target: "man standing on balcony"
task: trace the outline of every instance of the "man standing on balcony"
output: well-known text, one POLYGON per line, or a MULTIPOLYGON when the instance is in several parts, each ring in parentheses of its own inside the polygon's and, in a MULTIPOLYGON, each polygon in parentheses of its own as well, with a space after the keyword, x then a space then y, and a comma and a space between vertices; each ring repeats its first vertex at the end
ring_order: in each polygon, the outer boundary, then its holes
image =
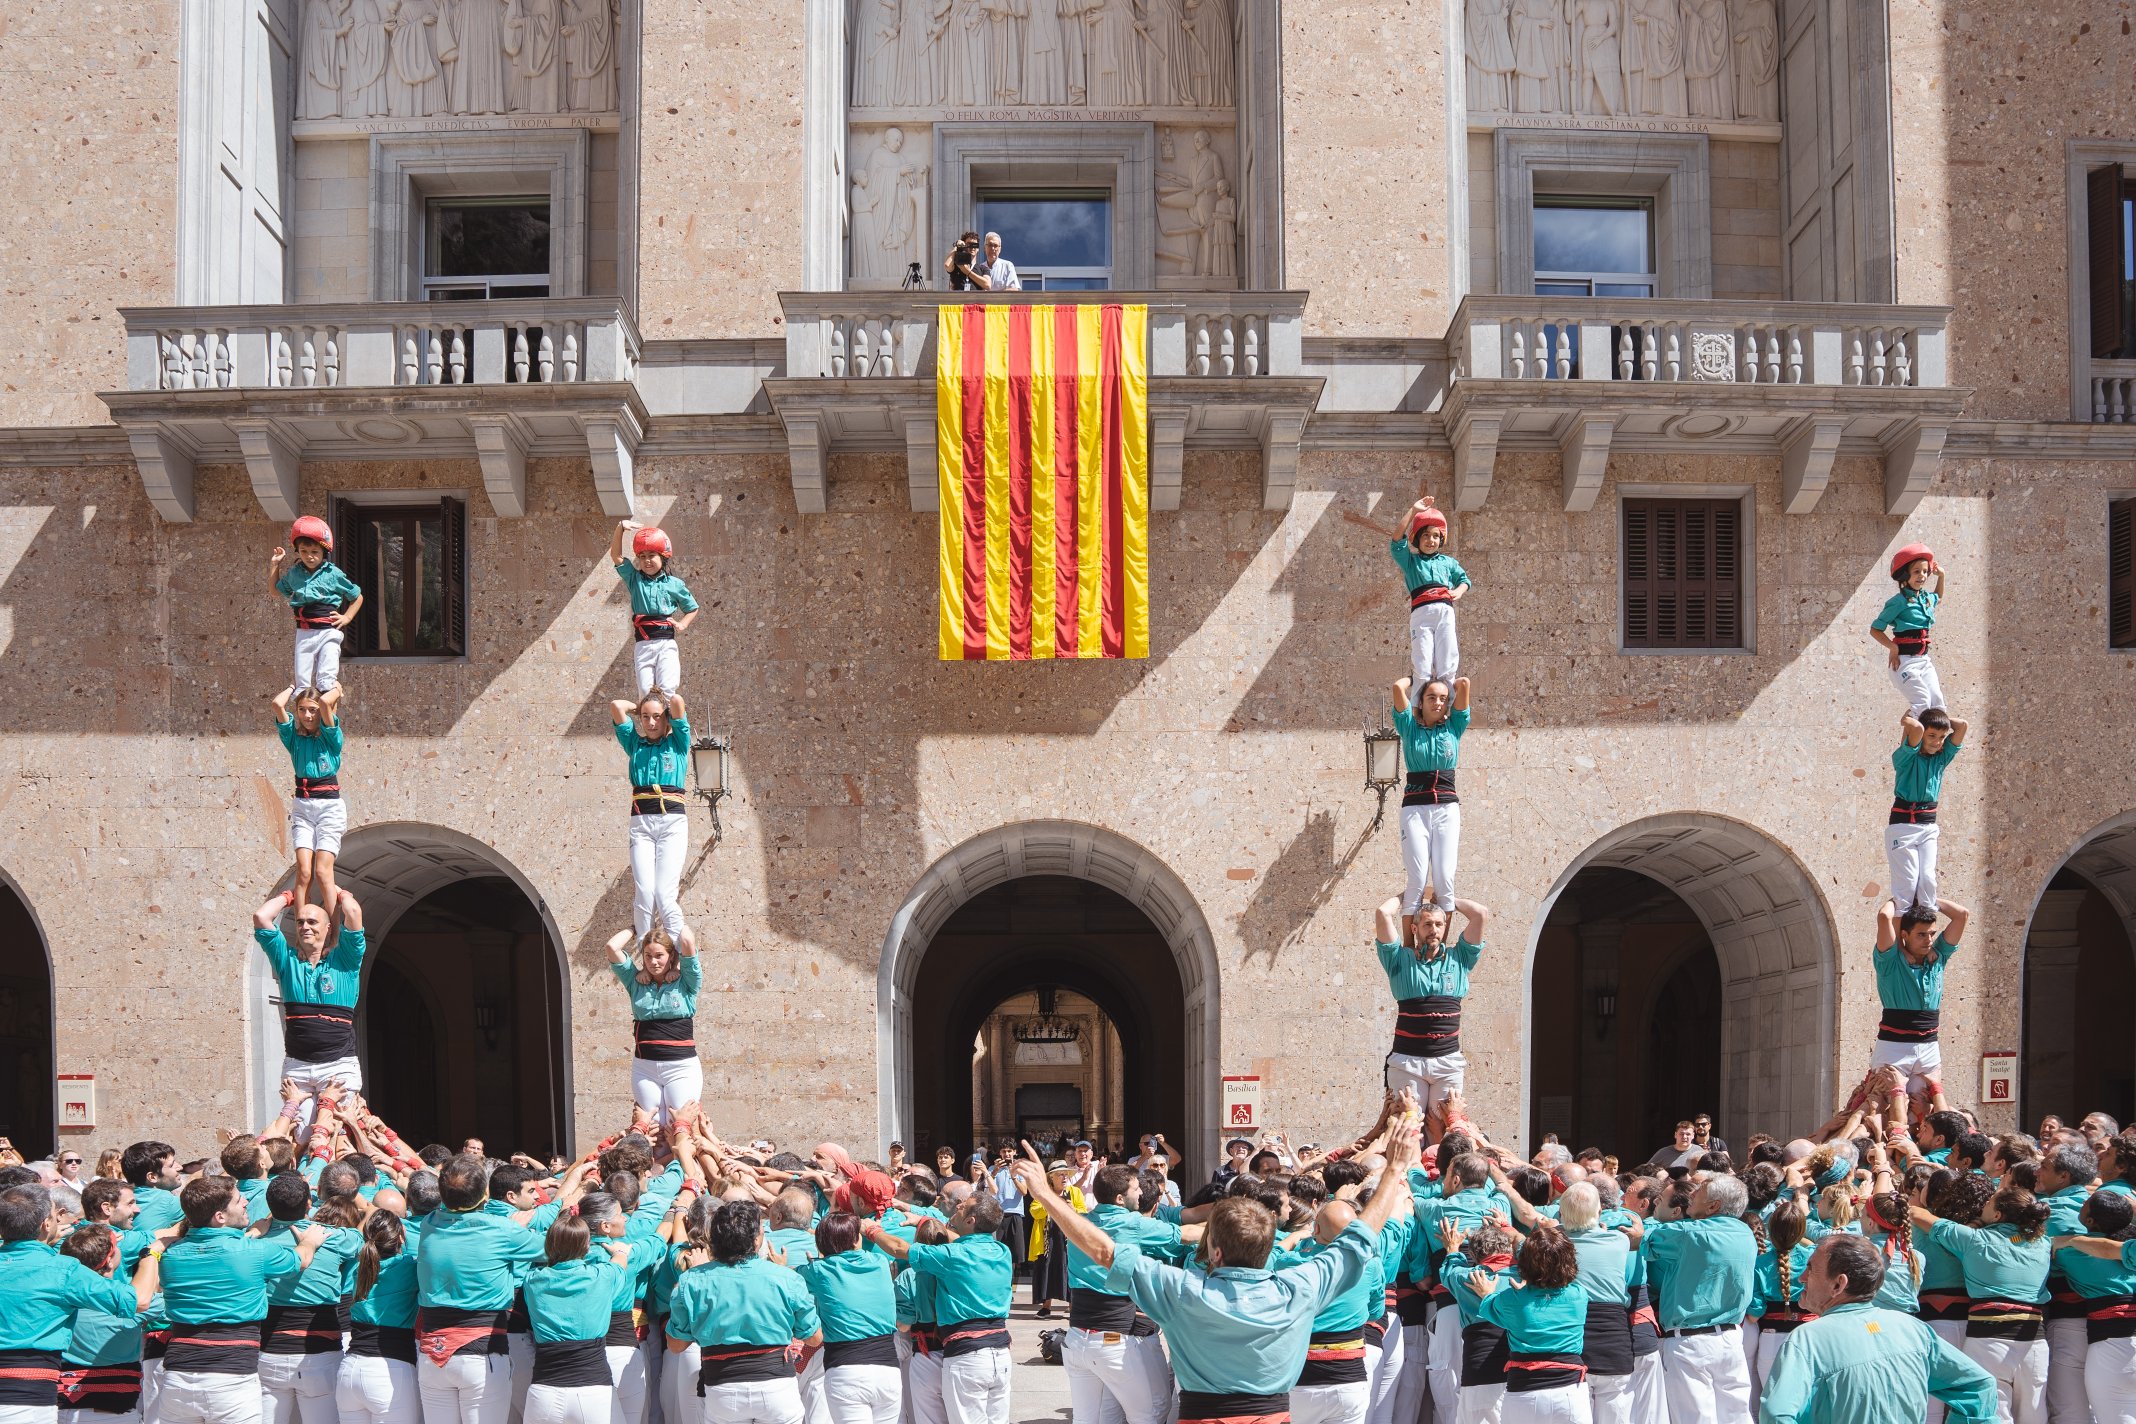
POLYGON ((1015 265, 1002 256, 1003 244, 998 232, 987 232, 984 239, 985 266, 982 271, 987 278, 987 289, 995 292, 1021 290, 1021 283, 1015 265))

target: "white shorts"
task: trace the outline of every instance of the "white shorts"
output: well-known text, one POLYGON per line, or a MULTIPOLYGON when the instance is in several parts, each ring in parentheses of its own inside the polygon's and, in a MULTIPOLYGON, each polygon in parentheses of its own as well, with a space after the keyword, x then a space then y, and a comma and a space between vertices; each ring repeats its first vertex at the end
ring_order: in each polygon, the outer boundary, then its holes
POLYGON ((670 693, 679 691, 680 668, 678 642, 671 638, 639 640, 633 644, 634 667, 639 695, 643 697, 656 688, 670 693))
POLYGON ((338 672, 345 635, 340 628, 298 628, 295 632, 292 691, 300 692, 309 689, 322 694, 338 686, 338 672))
POLYGON ((1390 1052, 1385 1061, 1385 1081, 1389 1092, 1398 1092, 1405 1086, 1413 1089, 1420 1108, 1428 1112, 1436 1102, 1464 1091, 1466 1062, 1465 1056, 1458 1052, 1429 1058, 1390 1052))
POLYGON ((1936 1040, 1921 1042, 1897 1042, 1880 1039, 1876 1041, 1872 1057, 1872 1067, 1892 1067, 1900 1069, 1910 1078, 1938 1078, 1941 1070, 1940 1047, 1936 1040))
POLYGON ((292 849, 338 855, 347 824, 347 803, 341 798, 309 798, 293 797, 290 804, 289 825, 292 849))

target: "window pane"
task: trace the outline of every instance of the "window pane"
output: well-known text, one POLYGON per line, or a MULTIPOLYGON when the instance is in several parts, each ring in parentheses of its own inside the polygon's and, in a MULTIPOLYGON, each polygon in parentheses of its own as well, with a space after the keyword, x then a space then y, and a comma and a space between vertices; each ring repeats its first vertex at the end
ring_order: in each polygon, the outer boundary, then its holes
POLYGON ((419 591, 420 604, 414 650, 437 651, 443 648, 443 575, 444 569, 442 515, 434 515, 414 522, 419 541, 415 566, 409 579, 410 586, 419 591))
MULTIPOLYGON (((1103 277, 1089 276, 1043 276, 1042 288, 1046 290, 1109 290, 1109 280, 1103 277)), ((1032 284, 1026 279, 1025 284, 1028 288, 1032 284)))
POLYGON ((1538 204, 1533 212, 1534 268, 1537 272, 1645 273, 1652 270, 1649 247, 1649 210, 1644 207, 1587 207, 1538 204))
POLYGON ((1003 240, 1003 256, 1017 266, 1111 268, 1112 203, 1106 194, 1060 194, 1056 195, 982 195, 977 206, 977 226, 983 231, 998 232, 1003 240))
POLYGON ((1594 284, 1596 296, 1619 296, 1652 297, 1654 293, 1652 284, 1644 283, 1626 283, 1598 282, 1594 284))
POLYGON ((367 592, 375 599, 374 627, 377 631, 377 647, 381 652, 405 651, 405 566, 408 555, 405 524, 399 519, 372 521, 374 560, 367 592))
POLYGON ((1586 296, 1591 295, 1591 283, 1584 281, 1568 281, 1561 279, 1539 279, 1535 283, 1537 295, 1551 295, 1586 296))
POLYGON ((549 271, 550 224, 549 205, 545 202, 438 204, 431 206, 431 276, 530 275, 549 271))

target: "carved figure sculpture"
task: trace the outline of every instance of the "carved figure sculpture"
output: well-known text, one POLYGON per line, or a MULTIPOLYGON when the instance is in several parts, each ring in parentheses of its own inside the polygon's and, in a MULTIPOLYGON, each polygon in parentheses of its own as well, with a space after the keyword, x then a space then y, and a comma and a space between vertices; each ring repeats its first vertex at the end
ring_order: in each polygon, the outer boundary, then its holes
POLYGON ((980 0, 986 18, 988 71, 991 83, 986 97, 989 102, 1012 105, 1022 102, 1025 29, 1029 11, 1029 0, 980 0))
POLYGON ((950 10, 950 0, 902 0, 896 74, 884 80, 884 92, 894 103, 931 107, 945 102, 948 97, 945 36, 950 10))
POLYGON ((444 78, 435 56, 435 33, 438 21, 434 0, 394 0, 386 19, 389 36, 389 113, 396 117, 429 117, 443 108, 445 101, 444 78))
POLYGON ((1733 55, 1730 42, 1727 0, 1683 0, 1683 44, 1688 108, 1692 115, 1729 122, 1736 116, 1733 55))
POLYGON ((1737 113, 1744 120, 1776 123, 1779 117, 1777 72, 1779 54, 1778 31, 1774 0, 1734 0, 1732 11, 1737 113))
POLYGON ((1072 38, 1079 46, 1080 22, 1063 18, 1056 0, 1031 0, 1025 23, 1025 49, 1022 91, 1024 103, 1035 105, 1060 105, 1068 102, 1068 70, 1067 47, 1072 38))
POLYGON ((1088 12, 1089 101, 1094 107, 1131 108, 1145 104, 1147 92, 1144 42, 1147 26, 1136 10, 1135 0, 1096 0, 1088 12))
POLYGON ((1184 24, 1181 0, 1146 0, 1146 37, 1148 44, 1145 61, 1147 103, 1163 106, 1192 104, 1193 66, 1189 36, 1184 24))
POLYGON ((559 0, 512 0, 506 31, 507 51, 516 62, 519 110, 527 113, 548 114, 562 112, 566 104, 564 65, 559 49, 560 31, 559 0))
POLYGON ((1470 107, 1483 112, 1502 113, 1511 110, 1510 79, 1515 62, 1509 27, 1509 0, 1469 0, 1465 21, 1470 107))
POLYGON ((903 21, 902 0, 865 0, 859 18, 856 45, 857 62, 854 66, 850 99, 854 107, 890 106, 900 101, 895 87, 899 78, 899 45, 903 21))
POLYGON ((1626 99, 1632 113, 1668 117, 1687 116, 1687 100, 1683 68, 1682 27, 1678 0, 1629 0, 1626 52, 1626 99), (1633 81, 1635 65, 1640 79, 1636 86, 1633 81))
POLYGON ((1514 110, 1524 113, 1544 113, 1558 111, 1555 92, 1557 75, 1557 45, 1560 16, 1557 0, 1515 0, 1511 16, 1511 37, 1514 61, 1514 110))
POLYGON ((1233 103, 1236 64, 1235 39, 1229 0, 1182 0, 1182 26, 1191 42, 1190 81, 1191 102, 1205 106, 1228 106, 1233 103))
POLYGON ((907 137, 900 128, 886 130, 881 143, 853 175, 851 233, 854 275, 858 280, 895 282, 905 275, 907 264, 920 259, 918 221, 924 196, 926 170, 905 150, 907 137))
POLYGON ((1191 196, 1190 212, 1193 224, 1199 235, 1193 271, 1198 275, 1214 275, 1213 226, 1220 188, 1225 186, 1225 173, 1222 159, 1214 150, 1212 137, 1207 129, 1196 130, 1193 139, 1193 153, 1189 156, 1187 175, 1191 196))
MULTIPOLYGON (((570 97, 572 112, 610 112, 617 107, 615 56, 616 19, 612 0, 565 0, 564 58, 570 97)), ((466 0, 471 5, 480 0, 466 0)))
POLYGON ((1206 246, 1207 256, 1206 275, 1221 277, 1235 277, 1237 270, 1237 204, 1228 181, 1218 181, 1206 246))
MULTIPOLYGON (((448 50, 441 49, 441 58, 449 54, 453 61, 448 93, 453 114, 485 115, 508 112, 508 90, 503 31, 507 0, 463 0, 453 15, 453 27, 448 50)), ((604 6, 606 0, 593 0, 604 6)))
POLYGON ((305 12, 305 31, 297 113, 299 118, 318 119, 339 117, 341 112, 341 86, 345 67, 346 45, 352 29, 351 0, 309 0, 305 12))
POLYGON ((387 78, 389 39, 385 26, 385 0, 354 0, 351 13, 353 23, 346 44, 346 63, 342 87, 342 116, 354 118, 387 116, 390 107, 387 78))
POLYGON ((1575 27, 1574 110, 1583 113, 1614 116, 1625 112, 1617 0, 1576 0, 1575 27))
POLYGON ((991 83, 987 52, 987 18, 981 0, 952 0, 947 34, 948 52, 949 101, 963 107, 974 107, 991 101, 991 83))

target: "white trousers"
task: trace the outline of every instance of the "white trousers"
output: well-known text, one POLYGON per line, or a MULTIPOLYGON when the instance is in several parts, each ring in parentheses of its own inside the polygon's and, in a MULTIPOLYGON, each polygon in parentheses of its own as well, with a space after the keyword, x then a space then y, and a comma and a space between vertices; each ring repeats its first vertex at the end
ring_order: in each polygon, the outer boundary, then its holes
POLYGON ((57 1424, 60 1412, 58 1405, 0 1405, 0 1424, 57 1424))
POLYGON ((1391 1424, 1413 1424, 1421 1418, 1424 1401, 1430 1397, 1430 1324, 1404 1325, 1395 1317, 1390 1324, 1387 1339, 1396 1356, 1396 1379, 1390 1416, 1391 1424))
POLYGON ((1499 1424, 1590 1424, 1593 1406, 1590 1385, 1583 1381, 1539 1391, 1507 1393, 1499 1415, 1499 1424))
POLYGON ((1633 1424, 1669 1424, 1668 1404, 1662 1354, 1656 1352, 1636 1357, 1632 1374, 1630 1416, 1633 1424))
POLYGON ((615 1392, 613 1386, 560 1386, 544 1384, 539 1386, 530 1385, 525 1404, 526 1424, 611 1424, 615 1392))
POLYGON ((1928 708, 1945 706, 1939 677, 1929 656, 1925 655, 1901 656, 1897 668, 1889 671, 1890 680, 1906 699, 1909 713, 1917 718, 1928 708))
POLYGON ((1062 1356, 1068 1382, 1073 1424, 1116 1424, 1123 1419, 1129 1424, 1161 1424, 1169 1405, 1169 1391, 1159 1396, 1147 1365, 1141 1339, 1115 1332, 1097 1332, 1070 1327, 1063 1340, 1062 1356))
POLYGON ((1451 1305, 1435 1308, 1431 1319, 1428 1356, 1428 1385, 1436 1421, 1453 1420, 1463 1417, 1462 1397, 1465 1392, 1460 1382, 1463 1360, 1462 1325, 1458 1309, 1451 1305))
POLYGON ((2099 1424, 2136 1424, 2136 1339, 2122 1338, 2088 1344, 2085 1359, 2085 1384, 2092 1418, 2099 1424))
POLYGON ((255 1373, 233 1374, 165 1370, 158 1400, 158 1418, 166 1424, 262 1424, 262 1398, 259 1378, 255 1373))
POLYGON ((372 1356, 342 1355, 337 1374, 334 1401, 342 1424, 420 1424, 421 1408, 413 1363, 372 1356))
POLYGON ((534 1343, 530 1332, 508 1332, 506 1338, 512 1378, 512 1397, 508 1417, 512 1424, 523 1424, 525 1406, 535 1361, 534 1343))
POLYGON ((300 628, 295 630, 295 639, 292 690, 299 692, 309 689, 323 694, 338 685, 338 673, 345 634, 339 628, 300 628))
MULTIPOLYGON (((1435 1057, 1390 1053, 1385 1061, 1385 1080, 1388 1091, 1398 1093, 1404 1086, 1412 1089, 1422 1112, 1427 1114, 1447 1097, 1464 1091, 1466 1062, 1464 1054, 1456 1053, 1435 1057)), ((1458 1373, 1458 1358, 1454 1364, 1458 1373)))
POLYGON ((823 1380, 824 1407, 832 1424, 895 1424, 902 1406, 903 1384, 899 1369, 889 1365, 858 1364, 825 1369, 823 1380))
POLYGON ((300 1146, 308 1140, 317 1107, 315 1095, 324 1088, 335 1087, 361 1093, 363 1081, 359 1058, 349 1056, 327 1062, 311 1063, 285 1057, 281 1076, 309 1095, 299 1102, 298 1117, 293 1135, 300 1146))
MULTIPOLYGON (((141 1424, 142 1415, 137 1405, 134 1409, 119 1413, 111 1413, 88 1409, 60 1407, 56 1411, 57 1424, 141 1424)), ((7 1417, 20 1421, 23 1417, 23 1407, 15 1407, 16 1413, 7 1417)), ((39 1416, 45 1417, 40 1409, 39 1416)))
POLYGON ((2046 1334, 2049 1350, 2049 1369, 2046 1388, 2046 1406, 2051 1424, 2090 1424, 2095 1414, 2088 1401, 2087 1378, 2088 1340, 2087 1321, 2077 1318, 2046 1321, 2046 1334))
POLYGON ((296 1355, 262 1353, 259 1363, 263 1424, 337 1424, 337 1384, 341 1355, 337 1352, 296 1355))
POLYGON ((1151 1397, 1161 1402, 1163 1418, 1174 1424, 1178 1422, 1178 1403, 1176 1382, 1161 1333, 1131 1338, 1135 1354, 1145 1372, 1151 1397))
POLYGON ((1996 1382, 1998 1424, 2042 1424, 2045 1419, 2045 1394, 2049 1365, 2049 1348, 2045 1338, 2031 1341, 1967 1337, 1962 1346, 1964 1353, 1989 1372, 1996 1382))
POLYGON ((687 1424, 691 1416, 675 1416, 670 1413, 667 1406, 669 1382, 666 1377, 666 1355, 664 1331, 656 1323, 638 1347, 644 1363, 646 1384, 645 1416, 650 1424, 687 1424))
POLYGON ((693 1342, 680 1352, 666 1352, 662 1363, 660 1383, 665 1415, 670 1424, 697 1424, 701 1412, 696 1390, 701 1364, 701 1347, 693 1342))
POLYGON ((641 699, 656 687, 671 693, 680 690, 679 680, 680 672, 678 640, 668 638, 633 642, 633 656, 638 691, 641 699))
POLYGON ((1379 1346, 1368 1342, 1366 1348, 1366 1369, 1369 1387, 1366 1420, 1368 1424, 1391 1424, 1400 1370, 1401 1346, 1401 1330, 1398 1322, 1391 1324, 1379 1346))
POLYGON ((637 1106, 656 1115, 663 1126, 670 1121, 675 1110, 700 1100, 702 1095, 703 1076, 701 1059, 694 1055, 686 1059, 668 1060, 650 1060, 634 1057, 632 1063, 633 1098, 637 1106))
POLYGON ((1506 1385, 1461 1385, 1457 1387, 1456 1424, 1501 1424, 1503 1407, 1507 1394, 1506 1385))
POLYGON ((1364 1424, 1370 1405, 1370 1379, 1352 1383, 1296 1386, 1290 1392, 1292 1424, 1364 1424))
POLYGON ((953 1357, 945 1357, 941 1369, 941 1390, 947 1424, 1010 1424, 1011 1352, 1006 1348, 983 1348, 953 1357))
POLYGON ((450 1357, 442 1367, 423 1355, 416 1364, 417 1380, 424 1424, 505 1424, 512 1402, 512 1371, 508 1355, 467 1354, 450 1357))
POLYGON ((1405 868, 1404 915, 1413 914, 1422 903, 1427 886, 1432 894, 1432 902, 1448 912, 1452 913, 1460 834, 1460 803, 1450 803, 1401 807, 1400 813, 1401 841, 1405 868))
MULTIPOLYGON (((1961 1320, 1951 1321, 1928 1321, 1933 1332, 1954 1348, 1963 1351, 1965 1344, 1965 1323, 1961 1320)), ((1943 1424, 1947 1413, 1946 1407, 1932 1397, 1929 1401, 1925 1424, 1943 1424)), ((1877 1047, 1881 1049, 1885 1046, 1880 1042, 1877 1047)))
POLYGON ((911 1356, 906 1374, 907 1399, 910 1405, 913 1424, 945 1424, 947 1419, 942 1381, 942 1357, 936 1353, 911 1356))
POLYGON ((637 1344, 627 1345, 608 1345, 604 1350, 613 1382, 613 1409, 615 1424, 642 1424, 646 1406, 648 1377, 644 1353, 637 1344))
POLYGON ((164 1362, 161 1357, 153 1358, 143 1358, 142 1365, 142 1384, 141 1411, 143 1419, 150 1424, 156 1424, 160 1417, 159 1408, 159 1399, 164 1373, 164 1362))
POLYGON ((773 1380, 738 1382, 705 1387, 700 1418, 704 1424, 800 1424, 803 1414, 798 1380, 790 1378, 773 1380))
POLYGON ((315 852, 338 855, 347 825, 347 802, 340 798, 314 798, 292 797, 290 802, 289 827, 292 850, 307 849, 315 852))
MULTIPOLYGON (((1873 1067, 1895 1067, 1906 1075, 1908 1092, 1927 1092, 1927 1079, 1941 1079, 1940 1044, 1934 1040, 1913 1043, 1885 1041, 1879 1038, 1875 1043, 1871 1061, 1873 1067)), ((1963 1321, 1949 1322, 1930 1322, 1933 1326, 1954 1325, 1958 1332, 1948 1336, 1954 1344, 1962 1341, 1963 1321)))
POLYGON ((1749 1370, 1744 1357, 1739 1327, 1731 1326, 1711 1335, 1665 1337, 1661 1342, 1669 1416, 1672 1421, 1696 1421, 1700 1424, 1748 1424, 1751 1419, 1749 1370))
POLYGON ((1411 609, 1409 625, 1412 667, 1412 696, 1418 694, 1427 680, 1434 678, 1450 681, 1458 673, 1459 653, 1454 603, 1436 600, 1411 609))
POLYGON ((633 928, 641 940, 658 918, 671 937, 679 936, 685 927, 679 906, 679 888, 688 852, 688 816, 684 813, 630 815, 628 839, 633 885, 633 928))
POLYGON ((1891 881, 1891 895, 1902 914, 1908 907, 1918 906, 1933 910, 1937 903, 1937 867, 1940 827, 1936 823, 1886 825, 1885 846, 1891 881))
POLYGON ((798 1373, 797 1378, 804 1418, 808 1424, 824 1424, 828 1417, 823 1392, 823 1382, 825 1369, 823 1352, 820 1348, 810 1354, 807 1363, 798 1373))
POLYGON ((1636 1374, 1614 1375, 1589 1374, 1587 1384, 1589 1389, 1593 1424, 1633 1424, 1636 1393, 1636 1374))

